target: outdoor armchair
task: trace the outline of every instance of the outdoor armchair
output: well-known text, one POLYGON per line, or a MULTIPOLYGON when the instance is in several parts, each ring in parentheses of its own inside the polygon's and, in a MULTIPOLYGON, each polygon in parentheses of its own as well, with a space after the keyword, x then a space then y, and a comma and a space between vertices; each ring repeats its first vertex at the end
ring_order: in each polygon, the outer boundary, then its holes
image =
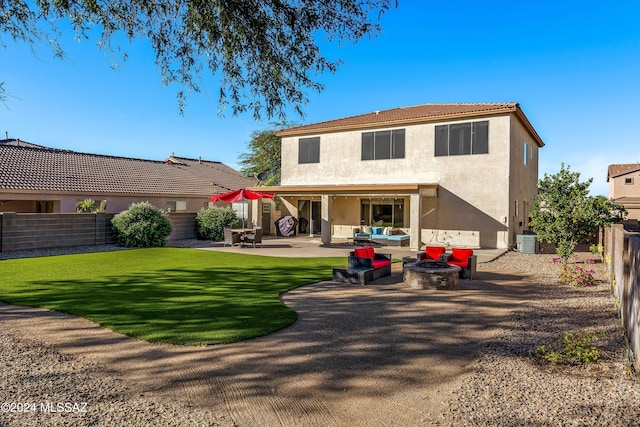
POLYGON ((261 227, 257 227, 255 228, 254 228, 253 232, 245 233, 244 239, 244 243, 247 244, 251 244, 255 248, 255 244, 260 244, 262 247, 262 243, 263 231, 261 227))
POLYGON ((374 270, 374 280, 380 277, 386 276, 391 274, 391 254, 376 253, 374 247, 364 247, 362 248, 358 248, 351 251, 348 260, 348 269, 360 269, 365 268, 374 270))
POLYGON ((224 228, 224 245, 222 246, 231 245, 232 247, 236 244, 240 245, 242 243, 241 236, 239 233, 235 233, 229 228, 224 228))
POLYGON ((477 260, 477 256, 474 254, 472 249, 462 248, 452 248, 451 253, 448 257, 447 263, 452 265, 456 265, 462 268, 460 273, 460 277, 464 279, 472 279, 475 277, 477 260))
POLYGON ((417 256, 418 260, 433 261, 439 261, 442 255, 445 254, 446 248, 443 246, 426 246, 424 251, 418 252, 417 256))
POLYGON ((377 279, 391 274, 391 254, 383 254, 375 253, 374 247, 358 248, 351 252, 348 258, 348 264, 347 268, 339 267, 333 269, 333 279, 337 281, 362 284, 367 284, 377 279))

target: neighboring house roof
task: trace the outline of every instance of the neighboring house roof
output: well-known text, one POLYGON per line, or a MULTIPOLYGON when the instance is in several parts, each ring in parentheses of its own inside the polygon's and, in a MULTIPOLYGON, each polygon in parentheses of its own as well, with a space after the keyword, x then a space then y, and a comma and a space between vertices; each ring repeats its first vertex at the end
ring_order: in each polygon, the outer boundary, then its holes
POLYGON ((544 146, 543 142, 531 124, 522 111, 518 103, 508 102, 510 103, 481 103, 427 104, 396 108, 333 120, 283 129, 274 133, 278 136, 294 136, 362 129, 414 124, 452 119, 466 118, 511 113, 515 113, 534 137, 539 146, 544 146))
POLYGON ((12 146, 32 147, 33 148, 44 148, 46 149, 47 147, 23 141, 19 139, 2 139, 4 140, 0 140, 0 146, 4 145, 7 146, 11 145, 12 146))
POLYGON ((607 183, 610 178, 614 178, 631 173, 638 171, 640 171, 640 163, 633 164, 613 164, 608 166, 607 183))
POLYGON ((255 185, 256 181, 245 177, 239 172, 219 162, 183 158, 171 156, 164 161, 157 161, 93 154, 28 145, 9 143, 0 143, 0 192, 26 191, 31 192, 68 192, 92 194, 100 193, 113 194, 132 194, 186 196, 210 196, 231 190, 255 185))

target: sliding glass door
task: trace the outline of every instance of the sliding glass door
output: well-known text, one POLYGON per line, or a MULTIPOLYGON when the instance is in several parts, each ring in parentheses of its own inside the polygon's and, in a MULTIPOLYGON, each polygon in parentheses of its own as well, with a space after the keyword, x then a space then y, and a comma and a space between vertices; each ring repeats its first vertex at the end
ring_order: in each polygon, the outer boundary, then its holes
POLYGON ((404 199, 375 199, 361 199, 361 220, 364 225, 371 225, 385 227, 404 227, 404 199))

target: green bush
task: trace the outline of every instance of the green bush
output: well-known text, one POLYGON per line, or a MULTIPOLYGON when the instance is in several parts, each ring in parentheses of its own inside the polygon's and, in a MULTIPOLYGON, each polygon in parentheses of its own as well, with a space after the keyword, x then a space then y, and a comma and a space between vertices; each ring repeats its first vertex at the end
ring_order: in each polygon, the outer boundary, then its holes
MULTIPOLYGON (((554 364, 576 365, 577 364, 589 364, 596 361, 599 356, 599 351, 592 343, 598 339, 595 333, 584 331, 579 331, 574 333, 565 332, 562 339, 554 345, 545 344, 537 347, 535 354, 538 358, 554 364)), ((604 338, 604 331, 600 331, 600 336, 604 338)))
POLYGON ((207 208, 202 208, 197 214, 196 219, 198 238, 206 240, 216 241, 220 241, 224 239, 224 227, 235 227, 239 225, 240 220, 235 212, 229 207, 222 208, 218 207, 209 207, 207 208))
POLYGON ((156 208, 148 202, 132 203, 128 209, 115 215, 111 222, 113 227, 114 239, 117 245, 125 247, 161 247, 165 245, 166 239, 172 231, 172 226, 166 214, 156 208))
POLYGON ((96 200, 90 199, 86 199, 76 205, 77 213, 93 213, 104 212, 104 208, 96 200))

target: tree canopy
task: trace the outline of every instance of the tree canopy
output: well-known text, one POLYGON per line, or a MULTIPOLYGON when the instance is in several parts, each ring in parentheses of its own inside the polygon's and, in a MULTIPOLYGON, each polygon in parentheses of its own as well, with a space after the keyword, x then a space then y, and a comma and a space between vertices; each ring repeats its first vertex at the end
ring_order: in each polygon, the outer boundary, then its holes
POLYGON ((221 112, 229 107, 234 115, 250 111, 258 120, 263 116, 285 118, 285 107, 291 106, 302 116, 302 106, 307 102, 306 90, 320 91, 324 87, 311 75, 337 71, 340 60, 328 60, 320 51, 319 44, 324 41, 354 42, 378 34, 380 30, 379 18, 398 0, 102 0, 60 1, 56 0, 0 0, 0 40, 4 46, 8 38, 31 45, 46 43, 53 49, 55 56, 63 56, 60 25, 70 22, 78 37, 87 38, 90 30, 100 30, 98 47, 121 54, 124 60, 127 55, 118 42, 119 37, 148 39, 154 49, 163 84, 177 84, 180 111, 184 108, 188 92, 200 92, 202 72, 205 68, 220 78, 219 101, 221 112))
POLYGON ((626 213, 625 209, 602 196, 589 196, 589 189, 592 179, 580 183, 580 173, 570 171, 570 167, 562 164, 561 169, 557 174, 551 175, 545 174, 543 179, 539 181, 539 191, 534 202, 534 207, 531 213, 531 225, 540 241, 555 245, 558 255, 566 260, 573 252, 579 243, 587 243, 600 227, 604 227, 622 220, 626 213))
MULTIPOLYGON (((260 184, 268 186, 276 185, 280 185, 281 169, 281 138, 276 136, 273 130, 253 131, 247 147, 248 151, 239 155, 241 166, 241 172, 246 175, 252 177, 258 177, 260 174, 260 184)), ((273 125, 274 127, 281 128, 290 126, 285 123, 273 125)))

